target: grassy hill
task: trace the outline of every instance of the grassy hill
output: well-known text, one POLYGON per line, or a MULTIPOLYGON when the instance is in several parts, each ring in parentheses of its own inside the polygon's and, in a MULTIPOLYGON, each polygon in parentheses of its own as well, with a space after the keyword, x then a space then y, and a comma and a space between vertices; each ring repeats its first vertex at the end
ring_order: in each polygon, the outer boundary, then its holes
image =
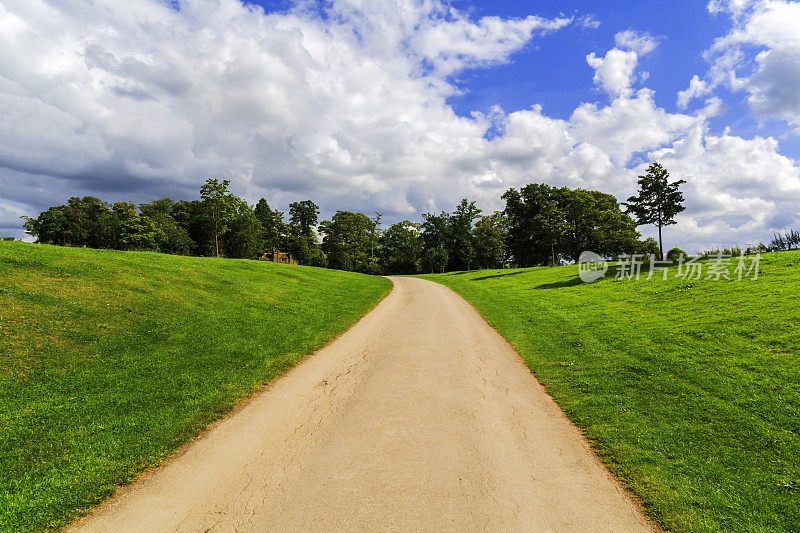
POLYGON ((471 272, 422 276, 449 286, 464 297, 512 344, 572 420, 582 428, 609 467, 641 497, 653 517, 668 529, 683 531, 797 531, 800 527, 800 310, 800 251, 764 255, 759 280, 688 281, 676 277, 672 268, 669 280, 605 280, 586 285, 579 280, 576 266, 471 272))
POLYGON ((107 251, 0 242, 0 531, 55 529, 114 492, 114 488, 160 460, 280 373, 354 323, 391 290, 387 279, 337 271, 250 261, 180 257, 151 253, 107 251))

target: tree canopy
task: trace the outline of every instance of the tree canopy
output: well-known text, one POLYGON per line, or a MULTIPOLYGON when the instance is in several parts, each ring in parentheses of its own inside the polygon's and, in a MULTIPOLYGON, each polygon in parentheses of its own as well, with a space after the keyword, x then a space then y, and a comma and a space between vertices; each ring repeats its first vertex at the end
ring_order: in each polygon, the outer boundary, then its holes
MULTIPOLYGON (((209 179, 200 187, 200 199, 175 201, 167 197, 138 205, 128 202, 106 203, 95 197, 71 198, 63 205, 51 207, 35 218, 26 218, 25 229, 41 243, 129 250, 149 250, 177 254, 254 259, 274 249, 289 253, 302 264, 370 273, 409 273, 541 265, 574 261, 584 249, 610 258, 623 253, 652 252, 656 244, 652 239, 642 240, 636 229, 636 221, 623 211, 615 197, 606 193, 533 183, 518 189, 510 189, 502 196, 506 208, 484 216, 473 200, 461 199, 452 212, 424 213, 421 223, 405 220, 380 229, 381 213, 372 218, 362 213, 340 210, 319 224, 320 207, 309 199, 289 204, 287 223, 282 212, 271 207, 264 197, 252 206, 229 191, 229 180, 209 179)), ((662 223, 673 212, 665 208, 662 223)))
POLYGON ((580 189, 558 188, 543 184, 531 184, 518 190, 510 189, 503 195, 506 205, 504 212, 507 219, 507 239, 508 251, 514 262, 520 266, 529 266, 551 264, 564 261, 576 261, 582 252, 588 250, 609 258, 626 253, 635 253, 643 247, 634 221, 622 211, 615 197, 605 193, 580 189))

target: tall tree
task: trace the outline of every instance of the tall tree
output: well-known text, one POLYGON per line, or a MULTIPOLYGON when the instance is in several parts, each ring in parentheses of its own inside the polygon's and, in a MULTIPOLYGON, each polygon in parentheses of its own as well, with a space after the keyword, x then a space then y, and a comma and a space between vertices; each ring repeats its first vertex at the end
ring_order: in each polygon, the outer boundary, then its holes
POLYGON ((376 238, 379 234, 379 229, 382 217, 382 213, 375 211, 375 217, 372 221, 372 225, 370 235, 370 261, 373 266, 374 264, 374 254, 376 242, 376 238))
POLYGON ((282 237, 286 234, 285 224, 283 221, 283 213, 277 210, 271 209, 266 199, 261 198, 256 205, 254 209, 254 214, 261 224, 263 229, 263 243, 266 250, 280 247, 282 237))
POLYGON ((115 248, 115 242, 114 229, 116 225, 115 216, 109 205, 94 197, 87 196, 82 198, 73 197, 68 200, 67 204, 50 208, 46 211, 41 213, 36 219, 26 218, 25 227, 29 234, 36 237, 39 242, 63 245, 84 246, 95 248, 115 248))
POLYGON ((327 257, 329 267, 344 270, 361 272, 365 273, 372 272, 373 266, 370 256, 371 238, 374 222, 365 214, 346 211, 337 211, 329 221, 323 221, 320 225, 320 231, 324 236, 321 248, 327 257))
POLYGON ((669 184, 669 172, 657 162, 653 162, 648 168, 645 175, 638 176, 639 191, 637 196, 630 196, 625 204, 626 212, 635 216, 638 225, 649 224, 654 224, 658 227, 659 247, 659 258, 663 260, 662 227, 676 224, 674 217, 686 209, 683 205, 684 198, 678 187, 686 181, 682 179, 669 184))
POLYGON ((451 241, 449 245, 451 268, 456 270, 471 269, 475 255, 475 247, 473 231, 473 222, 480 216, 481 210, 477 208, 474 201, 471 202, 466 199, 462 199, 456 209, 449 218, 450 228, 449 236, 451 241))
POLYGON ((71 198, 68 203, 68 217, 81 226, 82 240, 74 242, 75 245, 83 245, 93 248, 114 248, 113 228, 114 224, 114 216, 109 205, 95 197, 87 196, 80 199, 76 198, 71 198))
POLYGON ((291 203, 289 207, 289 233, 284 239, 284 247, 302 264, 317 266, 325 266, 327 260, 323 252, 319 249, 314 229, 318 223, 319 207, 313 202, 309 200, 291 203))
POLYGON ((187 255, 191 252, 195 244, 190 238, 187 229, 183 227, 172 217, 178 204, 169 198, 163 198, 144 204, 140 204, 139 209, 141 215, 149 218, 157 229, 156 238, 159 250, 165 253, 187 255))
POLYGON ((532 183, 518 190, 510 189, 501 197, 506 201, 505 215, 508 221, 508 245, 515 262, 520 266, 544 265, 548 263, 555 264, 556 248, 565 230, 564 225, 564 214, 560 204, 564 191, 545 184, 532 183))
POLYGON ((117 218, 117 248, 124 250, 158 250, 157 239, 158 230, 150 219, 145 216, 141 216, 137 213, 135 204, 128 202, 121 201, 113 204, 113 211, 117 218))
POLYGON ((221 182, 217 179, 208 178, 200 190, 202 201, 213 230, 214 242, 217 259, 219 256, 219 237, 223 235, 227 230, 227 225, 233 216, 233 210, 229 200, 229 192, 228 188, 230 181, 225 179, 221 182))
POLYGON ((553 264, 560 257, 576 261, 583 250, 591 250, 603 256, 612 257, 620 253, 635 251, 640 244, 635 222, 626 214, 622 212, 615 197, 609 194, 581 189, 556 188, 543 184, 530 184, 518 190, 510 189, 502 197, 506 202, 505 213, 508 219, 508 236, 507 240, 509 252, 518 266, 553 264))
POLYGON ((443 272, 447 267, 449 259, 450 229, 450 215, 443 211, 440 215, 436 215, 428 213, 422 215, 424 221, 421 226, 422 230, 423 252, 422 267, 425 271, 436 272, 443 272))
POLYGON ((559 243, 565 231, 565 224, 563 212, 559 205, 559 200, 563 194, 563 190, 551 188, 542 189, 538 199, 537 209, 533 218, 533 222, 538 228, 540 236, 545 245, 549 245, 551 264, 552 268, 556 266, 556 253, 555 248, 559 243))
POLYGON ((206 206, 202 200, 193 200, 189 201, 183 200, 175 203, 170 210, 171 215, 178 225, 186 231, 191 243, 190 253, 194 255, 203 256, 213 255, 215 251, 213 234, 213 230, 206 212, 206 206))
POLYGON ((380 243, 379 254, 382 262, 390 273, 407 274, 415 274, 420 270, 423 248, 423 242, 421 236, 421 224, 403 221, 392 225, 380 235, 380 243))
POLYGON ((314 227, 318 224, 319 207, 311 200, 291 203, 289 207, 290 221, 290 225, 298 229, 300 234, 313 241, 314 236, 314 227))
POLYGON ((491 215, 481 217, 475 224, 474 233, 475 255, 476 266, 480 268, 500 268, 504 265, 506 249, 505 243, 506 239, 506 220, 503 212, 496 212, 491 215))
POLYGON ((225 257, 256 259, 264 248, 264 229, 259 219, 255 214, 253 209, 243 200, 237 198, 233 201, 234 207, 234 215, 229 224, 229 228, 225 235, 224 242, 225 257))
POLYGON ((611 258, 623 253, 633 253, 641 246, 635 221, 621 210, 618 201, 613 195, 596 191, 562 188, 560 192, 559 207, 564 217, 564 233, 561 239, 561 250, 563 255, 576 262, 582 252, 588 250, 596 252, 602 256, 611 258))
POLYGON ((28 234, 36 238, 37 242, 48 244, 63 245, 68 244, 65 239, 64 228, 66 225, 66 210, 64 205, 50 207, 36 218, 28 217, 25 218, 24 227, 28 234))

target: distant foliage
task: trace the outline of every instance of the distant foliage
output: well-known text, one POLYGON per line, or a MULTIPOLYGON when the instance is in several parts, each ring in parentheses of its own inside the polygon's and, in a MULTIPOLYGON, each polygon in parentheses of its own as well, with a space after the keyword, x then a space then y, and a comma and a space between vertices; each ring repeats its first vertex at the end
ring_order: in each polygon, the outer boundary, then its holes
POLYGON ((641 242, 637 253, 643 254, 647 256, 658 256, 660 253, 660 247, 658 241, 651 237, 649 237, 641 242))
POLYGON ((475 250, 475 264, 477 268, 502 268, 508 260, 506 237, 508 231, 507 218, 502 212, 496 212, 491 215, 480 217, 475 224, 474 230, 475 250))
POLYGON ((781 233, 774 233, 773 238, 767 246, 770 251, 786 251, 800 248, 800 231, 792 229, 781 233))
POLYGON ((379 244, 379 260, 387 271, 400 274, 412 274, 420 272, 422 263, 423 249, 423 244, 421 236, 421 225, 406 220, 392 225, 380 235, 379 244))
MULTIPOLYGON (((291 226, 283 224, 281 212, 271 210, 263 198, 253 209, 244 200, 229 193, 227 180, 208 179, 201 189, 201 200, 175 202, 167 197, 137 206, 129 202, 106 203, 95 197, 70 198, 65 205, 51 207, 35 218, 27 217, 23 226, 38 242, 59 245, 126 250, 155 251, 173 254, 205 256, 218 254, 233 258, 255 258, 273 248, 285 248, 291 244, 291 226)), ((321 251, 305 254, 320 263, 321 251)), ((312 222, 306 217, 307 224, 312 222)))
POLYGON ((219 238, 228 233, 228 225, 234 218, 236 214, 237 200, 242 201, 229 193, 228 187, 230 182, 227 180, 220 181, 216 179, 207 179, 205 183, 200 189, 200 193, 203 205, 203 211, 208 221, 213 236, 216 256, 220 256, 219 238))
POLYGON ((137 206, 129 202, 106 203, 95 197, 70 198, 65 205, 52 207, 25 222, 25 229, 41 243, 126 250, 146 250, 174 254, 254 259, 275 249, 290 253, 300 264, 373 274, 392 273, 406 274, 553 264, 574 261, 584 249, 609 257, 625 253, 654 253, 658 245, 653 239, 641 240, 634 220, 622 211, 616 197, 597 191, 553 187, 543 184, 531 184, 518 190, 510 189, 503 195, 506 209, 484 215, 473 200, 462 199, 452 212, 422 214, 422 222, 402 221, 381 230, 381 213, 372 216, 338 209, 329 220, 319 221, 320 207, 309 199, 289 204, 288 218, 262 198, 253 206, 229 192, 229 181, 210 178, 200 187, 200 200, 180 201, 164 198, 137 206))
POLYGON ((800 249, 800 231, 792 229, 782 232, 775 232, 771 241, 767 244, 760 242, 753 244, 749 244, 743 248, 739 246, 718 246, 708 250, 698 253, 700 257, 705 258, 722 255, 727 256, 750 255, 758 253, 787 251, 800 249))
POLYGON ((320 225, 320 233, 325 234, 320 247, 327 257, 328 267, 342 270, 366 272, 370 269, 371 262, 371 236, 373 223, 369 217, 362 213, 354 213, 347 211, 337 211, 329 221, 323 221, 320 225))
POLYGON ((681 257, 686 257, 687 255, 685 251, 678 247, 673 247, 668 251, 666 255, 666 259, 670 261, 677 261, 681 257))
POLYGON ((741 247, 734 245, 721 245, 697 254, 700 258, 705 259, 715 257, 725 256, 732 257, 742 255, 743 251, 741 247))
POLYGON ((508 255, 513 264, 520 266, 544 265, 566 261, 576 261, 583 251, 589 250, 609 258, 626 253, 636 253, 647 247, 646 241, 642 243, 634 220, 622 211, 616 198, 610 194, 582 189, 556 188, 543 184, 532 184, 518 190, 510 189, 502 197, 507 203, 504 211, 506 218, 508 255))

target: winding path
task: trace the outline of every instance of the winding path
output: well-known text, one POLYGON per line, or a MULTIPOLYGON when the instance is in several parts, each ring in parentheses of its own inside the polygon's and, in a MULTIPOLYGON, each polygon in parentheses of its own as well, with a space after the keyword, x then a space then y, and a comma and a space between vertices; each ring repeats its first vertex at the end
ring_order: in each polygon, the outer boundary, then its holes
POLYGON ((513 349, 462 298, 440 284, 413 278, 393 278, 394 292, 352 329, 281 378, 230 417, 217 424, 168 463, 125 489, 71 529, 83 531, 419 530, 650 531, 654 529, 592 453, 582 437, 532 375, 513 349))

